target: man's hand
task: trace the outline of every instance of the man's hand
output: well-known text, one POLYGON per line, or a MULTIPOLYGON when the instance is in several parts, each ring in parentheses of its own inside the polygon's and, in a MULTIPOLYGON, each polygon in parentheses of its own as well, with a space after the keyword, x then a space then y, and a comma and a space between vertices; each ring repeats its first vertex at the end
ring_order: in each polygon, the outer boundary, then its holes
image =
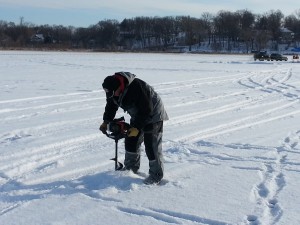
POLYGON ((99 130, 104 134, 107 134, 107 123, 105 122, 103 122, 100 126, 99 130))
POLYGON ((135 137, 139 134, 139 130, 136 128, 132 127, 128 130, 127 135, 129 137, 135 137))

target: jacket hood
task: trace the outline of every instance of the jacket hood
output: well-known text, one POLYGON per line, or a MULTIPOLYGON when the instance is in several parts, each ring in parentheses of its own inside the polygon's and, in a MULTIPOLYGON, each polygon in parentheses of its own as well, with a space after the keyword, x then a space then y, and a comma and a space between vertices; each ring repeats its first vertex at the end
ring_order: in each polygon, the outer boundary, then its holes
POLYGON ((128 85, 130 85, 135 78, 137 76, 129 72, 125 72, 121 71, 122 72, 116 72, 115 75, 120 75, 124 77, 128 80, 128 85))

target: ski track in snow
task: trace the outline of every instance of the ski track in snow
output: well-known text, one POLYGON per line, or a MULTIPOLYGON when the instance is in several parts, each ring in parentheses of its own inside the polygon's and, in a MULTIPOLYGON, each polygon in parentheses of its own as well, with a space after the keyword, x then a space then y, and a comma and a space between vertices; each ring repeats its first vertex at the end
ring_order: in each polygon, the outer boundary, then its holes
MULTIPOLYGON (((70 158, 74 159, 90 149, 89 142, 96 146, 100 143, 109 146, 113 142, 95 132, 73 137, 65 135, 80 125, 91 126, 101 121, 101 115, 95 114, 90 117, 74 119, 44 123, 43 118, 52 114, 57 107, 61 107, 55 114, 61 115, 83 111, 89 109, 96 110, 105 106, 105 99, 101 90, 88 92, 73 93, 6 100, 0 101, 1 108, 0 113, 2 117, 1 123, 19 123, 23 120, 37 119, 38 123, 32 126, 16 128, 0 133, 0 144, 6 146, 12 146, 16 143, 25 143, 24 147, 21 151, 3 152, 0 156, 0 197, 8 204, 0 209, 0 216, 10 212, 34 199, 40 199, 50 195, 60 195, 78 193, 103 201, 104 205, 120 213, 141 216, 150 217, 156 221, 173 224, 199 224, 222 225, 229 224, 226 222, 169 210, 141 207, 124 207, 118 199, 106 196, 100 190, 109 190, 113 192, 125 192, 138 191, 142 188, 148 188, 143 185, 141 175, 129 174, 131 180, 121 176, 116 178, 115 172, 103 172, 97 175, 97 171, 105 170, 111 162, 99 162, 69 171, 63 169, 64 165, 70 158), (41 142, 38 146, 26 146, 27 141, 53 135, 62 135, 61 139, 54 141, 50 144, 41 142), (101 179, 109 181, 104 185, 92 183, 94 179, 101 179), (85 104, 93 103, 89 108, 85 108, 85 104), (74 108, 69 108, 73 104, 79 104, 74 108), (5 160, 13 163, 6 164, 5 160)), ((208 152, 200 152, 193 150, 191 146, 203 143, 202 140, 239 131, 247 128, 275 122, 279 120, 299 114, 300 110, 293 106, 299 105, 300 91, 295 84, 289 82, 293 76, 292 69, 282 70, 276 68, 270 71, 241 73, 215 78, 206 78, 167 82, 154 85, 156 89, 167 101, 173 97, 169 93, 176 92, 185 93, 187 89, 197 89, 202 86, 215 85, 232 85, 239 88, 231 93, 223 93, 197 98, 166 106, 170 110, 188 106, 192 107, 204 103, 224 102, 217 107, 189 112, 183 115, 179 113, 165 123, 165 129, 176 129, 186 124, 195 123, 205 119, 212 118, 216 115, 245 112, 250 108, 256 107, 258 113, 254 115, 243 114, 237 119, 225 120, 220 124, 198 130, 179 133, 178 137, 170 141, 165 155, 172 163, 173 151, 180 152, 180 160, 189 162, 182 167, 169 171, 167 176, 184 178, 186 174, 198 168, 200 164, 218 165, 227 161, 235 161, 252 160, 260 164, 260 167, 250 167, 245 169, 257 171, 261 182, 254 184, 249 197, 255 204, 255 208, 242 218, 241 224, 274 224, 279 222, 284 212, 278 199, 278 195, 286 187, 285 171, 294 169, 294 164, 289 159, 289 154, 300 154, 300 131, 296 131, 283 139, 281 147, 260 147, 265 151, 272 151, 275 158, 257 159, 242 159, 238 157, 208 152), (175 148, 180 144, 188 149, 175 148), (195 164, 193 158, 198 160, 195 164)), ((171 186, 181 188, 181 184, 168 179, 165 184, 158 188, 167 188, 171 186)), ((251 146, 229 146, 223 146, 231 149, 246 148, 251 148, 251 146)), ((92 160, 85 157, 76 160, 92 160)), ((105 153, 109 159, 111 153, 105 153)), ((256 150, 260 146, 253 146, 256 150)))

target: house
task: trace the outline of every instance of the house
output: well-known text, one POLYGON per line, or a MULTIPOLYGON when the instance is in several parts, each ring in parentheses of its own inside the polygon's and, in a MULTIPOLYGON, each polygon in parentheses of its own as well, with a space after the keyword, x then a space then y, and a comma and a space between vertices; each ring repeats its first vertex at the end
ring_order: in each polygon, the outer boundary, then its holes
POLYGON ((43 34, 36 34, 32 36, 30 40, 31 42, 38 43, 44 43, 45 38, 44 38, 43 34))
POLYGON ((287 43, 291 42, 294 38, 294 32, 288 29, 288 28, 283 27, 281 28, 280 29, 280 39, 282 43, 287 43))

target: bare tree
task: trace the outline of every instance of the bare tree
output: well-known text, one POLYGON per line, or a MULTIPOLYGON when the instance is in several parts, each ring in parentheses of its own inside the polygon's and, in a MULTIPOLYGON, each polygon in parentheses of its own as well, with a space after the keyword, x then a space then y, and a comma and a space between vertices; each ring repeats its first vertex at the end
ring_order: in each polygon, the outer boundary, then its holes
POLYGON ((253 31, 255 19, 255 15, 251 12, 247 10, 240 10, 236 12, 239 22, 239 26, 241 30, 240 35, 239 41, 243 41, 245 43, 246 47, 246 50, 248 53, 250 48, 253 49, 253 43, 254 39, 253 35, 254 29, 253 31))
POLYGON ((290 15, 286 17, 285 16, 284 22, 284 26, 286 27, 293 32, 293 41, 298 42, 300 42, 300 16, 298 17, 295 15, 290 15))
POLYGON ((211 39, 212 41, 214 31, 213 28, 213 20, 214 16, 210 13, 208 12, 204 12, 206 13, 203 13, 201 18, 202 18, 204 29, 204 36, 205 34, 204 38, 208 39, 208 45, 212 44, 211 43, 211 39))

